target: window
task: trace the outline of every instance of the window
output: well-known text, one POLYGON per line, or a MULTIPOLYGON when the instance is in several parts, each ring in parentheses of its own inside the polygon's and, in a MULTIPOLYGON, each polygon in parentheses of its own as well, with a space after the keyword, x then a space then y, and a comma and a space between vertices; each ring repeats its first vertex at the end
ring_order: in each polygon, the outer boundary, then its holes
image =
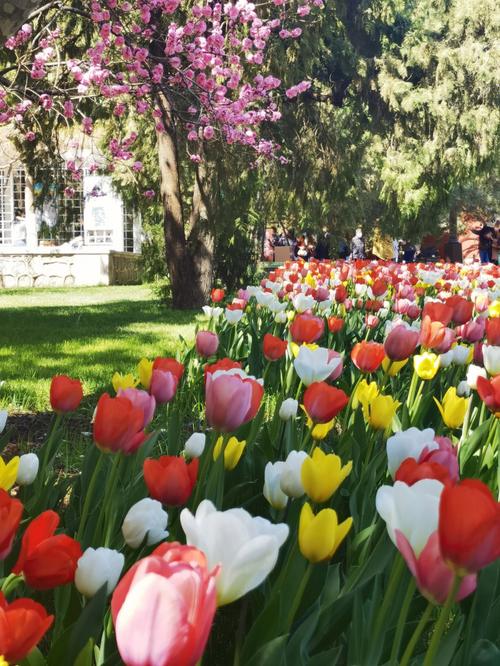
POLYGON ((133 253, 134 251, 134 217, 135 219, 134 210, 124 205, 123 212, 123 230, 124 242, 123 246, 124 252, 128 252, 133 253))
POLYGON ((111 244, 113 234, 112 230, 99 229, 95 230, 87 230, 86 243, 91 244, 111 244))
POLYGON ((6 169, 0 169, 0 245, 7 245, 12 243, 12 229, 13 217, 12 202, 12 189, 9 171, 6 169))
POLYGON ((13 173, 13 193, 14 213, 16 217, 24 218, 26 214, 25 196, 26 184, 26 173, 23 167, 15 169, 13 173))

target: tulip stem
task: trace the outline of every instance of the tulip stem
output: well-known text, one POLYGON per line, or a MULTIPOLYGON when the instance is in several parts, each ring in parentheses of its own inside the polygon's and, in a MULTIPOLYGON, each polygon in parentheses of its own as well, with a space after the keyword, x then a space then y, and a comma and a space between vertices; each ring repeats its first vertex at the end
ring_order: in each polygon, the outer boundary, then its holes
POLYGON ((79 527, 75 538, 79 541, 82 539, 84 532, 85 525, 87 520, 94 492, 94 488, 103 462, 104 455, 100 450, 98 458, 87 489, 83 506, 79 527))
POLYGON ((399 584, 402 575, 404 571, 405 566, 403 558, 398 554, 396 554, 396 558, 392 568, 387 588, 383 600, 382 604, 376 617, 373 635, 376 641, 381 631, 388 612, 399 584))
POLYGON ((409 610, 414 594, 416 587, 415 579, 412 577, 408 585, 407 591, 400 611, 390 658, 390 663, 398 663, 398 657, 409 610))
POLYGON ((424 629, 428 622, 434 607, 432 603, 429 602, 416 627, 408 643, 399 665, 400 666, 408 666, 409 663, 419 639, 424 629))
POLYGON ((119 471, 123 457, 121 453, 117 453, 114 459, 109 482, 106 488, 106 496, 103 508, 103 510, 107 512, 107 525, 106 534, 103 546, 108 547, 110 542, 114 525, 114 516, 111 511, 108 512, 108 507, 111 509, 113 505, 113 499, 119 471))
POLYGON ((292 625, 293 621, 298 610, 300 606, 301 601, 310 578, 313 568, 313 564, 309 561, 307 568, 304 573, 301 580, 294 598, 292 603, 290 609, 287 619, 286 626, 286 630, 289 630, 292 625))
POLYGON ((53 441, 56 435, 62 420, 62 413, 57 413, 47 440, 43 448, 42 458, 38 477, 36 481, 36 485, 37 495, 44 482, 46 475, 48 462, 49 462, 53 441))
POLYGON ((461 583, 461 578, 455 575, 452 587, 445 603, 442 609, 435 627, 423 664, 423 666, 431 666, 436 663, 435 659, 442 635, 447 623, 450 611, 453 604, 461 583))

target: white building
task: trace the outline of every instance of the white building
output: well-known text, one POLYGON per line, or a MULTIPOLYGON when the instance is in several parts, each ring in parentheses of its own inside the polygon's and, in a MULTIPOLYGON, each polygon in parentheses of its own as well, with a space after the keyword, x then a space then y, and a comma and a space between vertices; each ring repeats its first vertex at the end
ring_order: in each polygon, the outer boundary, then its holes
POLYGON ((139 259, 141 247, 141 231, 139 215, 125 208, 121 197, 114 191, 110 177, 86 173, 82 180, 72 184, 74 195, 67 197, 55 176, 53 185, 47 177, 48 185, 32 181, 23 165, 19 161, 9 140, 0 134, 0 287, 9 288, 22 287, 123 284, 137 282, 139 278, 139 259))

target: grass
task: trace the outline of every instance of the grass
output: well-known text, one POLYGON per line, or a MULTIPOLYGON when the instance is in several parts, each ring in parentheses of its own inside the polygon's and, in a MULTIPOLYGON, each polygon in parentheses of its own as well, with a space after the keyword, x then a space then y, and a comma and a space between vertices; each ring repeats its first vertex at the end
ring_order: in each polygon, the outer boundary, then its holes
POLYGON ((66 374, 83 380, 85 393, 91 397, 111 387, 113 371, 132 372, 141 357, 149 357, 175 355, 182 345, 182 338, 191 342, 194 336, 194 327, 198 314, 191 311, 175 311, 159 306, 147 286, 113 286, 91 288, 10 290, 0 291, 0 378, 4 383, 0 390, 0 407, 12 411, 30 412, 47 410, 51 376, 55 374, 66 374))

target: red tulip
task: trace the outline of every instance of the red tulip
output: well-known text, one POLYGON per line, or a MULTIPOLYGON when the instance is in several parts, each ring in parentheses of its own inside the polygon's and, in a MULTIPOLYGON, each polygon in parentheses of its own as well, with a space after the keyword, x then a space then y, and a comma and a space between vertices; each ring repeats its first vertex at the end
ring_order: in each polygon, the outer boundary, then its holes
POLYGON ((161 357, 157 357, 154 361, 153 366, 153 371, 158 369, 164 372, 169 372, 173 374, 179 382, 182 377, 184 370, 184 365, 173 358, 169 357, 165 358, 161 357))
POLYGON ((419 332, 412 329, 409 329, 402 325, 398 325, 390 331, 384 343, 384 350, 387 357, 393 361, 401 361, 410 357, 415 350, 419 339, 419 332))
POLYGON ((232 432, 255 417, 259 409, 264 390, 261 384, 254 379, 246 376, 242 371, 233 370, 207 374, 205 390, 206 400, 206 417, 209 424, 220 432, 232 432), (240 374, 231 374, 237 372, 240 374))
POLYGON ((388 288, 388 284, 383 278, 378 278, 374 280, 371 288, 373 295, 377 297, 385 294, 388 288))
POLYGON ((265 358, 269 361, 274 361, 278 360, 283 357, 286 352, 288 345, 287 341, 285 341, 268 333, 264 335, 263 342, 263 353, 265 358))
POLYGON ((332 333, 336 333, 343 329, 344 324, 344 320, 341 318, 333 316, 329 317, 328 316, 327 322, 329 330, 332 333))
POLYGON ((385 357, 384 345, 374 342, 363 341, 356 344, 351 351, 351 358, 356 367, 362 372, 368 373, 376 371, 380 366, 385 357))
POLYGON ((427 316, 434 322, 439 321, 446 327, 451 322, 453 315, 453 309, 444 303, 439 302, 427 301, 424 305, 422 313, 422 319, 427 316))
POLYGON ((459 575, 476 572, 500 557, 500 504, 496 502, 487 486, 477 479, 466 479, 453 486, 445 487, 442 493, 440 502, 438 531, 441 550, 444 559, 455 571, 459 575))
POLYGON ((204 375, 205 383, 206 384, 207 375, 212 374, 217 371, 221 370, 225 371, 233 369, 241 369, 242 366, 240 362, 238 362, 226 357, 225 357, 213 363, 205 365, 204 371, 204 375))
POLYGON ((80 380, 73 379, 65 375, 57 375, 52 378, 50 390, 50 401, 53 410, 61 413, 73 411, 77 409, 83 397, 83 390, 80 380))
POLYGON ((106 393, 99 399, 96 409, 93 426, 93 437, 96 444, 100 449, 106 452, 114 452, 121 451, 126 454, 134 453, 145 440, 145 434, 143 430, 144 418, 143 410, 134 406, 130 400, 122 396, 112 398, 106 393))
POLYGON ((454 295, 446 299, 446 306, 453 308, 452 309, 452 321, 457 325, 462 325, 466 323, 471 319, 474 307, 473 302, 459 295, 454 295))
POLYGON ((143 469, 144 479, 151 497, 166 505, 177 506, 185 504, 188 500, 196 483, 199 461, 196 457, 188 463, 184 458, 173 456, 162 456, 157 459, 147 458, 144 462, 143 469))
POLYGON ((216 333, 209 331, 199 331, 196 336, 196 341, 195 341, 197 353, 204 358, 208 358, 216 353, 219 345, 219 339, 216 333))
POLYGON ((150 388, 150 393, 155 397, 157 404, 165 404, 171 401, 176 395, 179 379, 171 372, 158 369, 154 369, 152 373, 150 388))
POLYGON ((348 403, 349 399, 345 392, 329 385, 324 382, 314 382, 307 387, 304 396, 304 406, 308 415, 314 423, 327 423, 333 419, 348 403))
POLYGON ((54 616, 48 614, 42 605, 28 598, 17 599, 9 604, 0 591, 0 655, 11 664, 16 664, 22 661, 40 641, 52 624, 54 616))
POLYGON ((488 380, 480 375, 477 379, 477 391, 481 399, 489 410, 498 417, 500 417, 500 374, 488 380))
POLYGON ((500 316, 495 318, 490 318, 486 319, 486 324, 485 328, 487 341, 489 345, 500 346, 500 316))
POLYGON ((19 526, 23 510, 23 504, 17 499, 13 498, 4 490, 0 488, 0 560, 5 559, 10 553, 15 535, 19 526))
POLYGON ((213 288, 211 292, 211 299, 213 303, 219 302, 223 300, 225 296, 225 290, 220 288, 213 288))
POLYGON ((193 547, 185 546, 175 543, 163 543, 149 556, 135 563, 124 576, 113 593, 111 608, 118 649, 125 666, 195 666, 203 654, 212 624, 216 608, 216 594, 215 581, 217 570, 208 573, 205 554, 193 547))
POLYGON ((293 341, 299 344, 316 342, 324 334, 324 319, 310 314, 304 313, 296 316, 290 326, 290 331, 293 341))
POLYGON ((347 296, 347 290, 345 286, 343 285, 339 285, 335 290, 334 298, 337 303, 342 303, 346 300, 347 296))
POLYGON ((38 590, 45 590, 69 583, 73 581, 78 561, 82 554, 81 546, 76 540, 64 534, 54 535, 60 521, 58 514, 50 510, 42 513, 29 524, 22 538, 21 549, 18 559, 12 571, 17 574, 23 573, 26 583, 31 587, 38 590))
POLYGON ((403 482, 410 486, 423 479, 435 479, 446 485, 451 485, 451 481, 448 469, 444 466, 437 462, 418 462, 412 457, 405 459, 401 464, 398 469, 395 476, 395 480, 403 482))
POLYGON ((419 341, 421 345, 429 349, 432 349, 440 345, 443 341, 445 337, 445 327, 440 321, 432 321, 429 316, 424 316, 422 320, 419 341))

